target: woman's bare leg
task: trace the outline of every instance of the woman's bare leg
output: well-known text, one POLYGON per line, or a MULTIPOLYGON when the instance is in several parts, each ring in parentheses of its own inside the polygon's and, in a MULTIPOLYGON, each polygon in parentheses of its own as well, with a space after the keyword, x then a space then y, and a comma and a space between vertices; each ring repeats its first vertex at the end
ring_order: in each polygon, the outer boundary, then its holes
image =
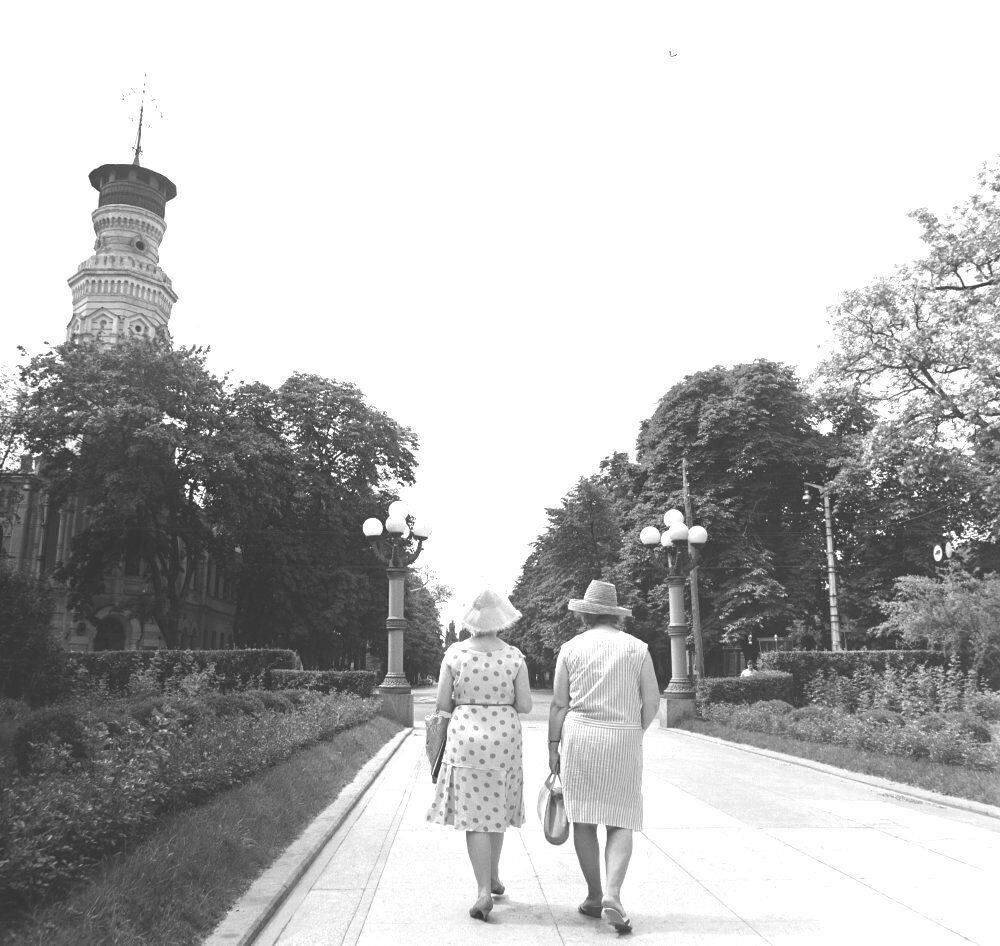
POLYGON ((614 906, 624 914, 621 901, 621 887, 624 881, 632 853, 633 845, 633 833, 631 829, 608 826, 605 854, 607 877, 607 891, 603 902, 614 906))
POLYGON ((489 896, 491 891, 491 876, 492 844, 491 833, 486 832, 466 831, 468 853, 473 868, 479 897, 489 896))
POLYGON ((504 832, 489 832, 491 847, 491 890, 501 885, 499 874, 499 863, 504 841, 504 832))
POLYGON ((581 869, 587 884, 588 892, 585 903, 594 906, 601 906, 603 892, 600 869, 600 852, 597 834, 597 826, 593 824, 573 822, 573 834, 574 844, 581 869))

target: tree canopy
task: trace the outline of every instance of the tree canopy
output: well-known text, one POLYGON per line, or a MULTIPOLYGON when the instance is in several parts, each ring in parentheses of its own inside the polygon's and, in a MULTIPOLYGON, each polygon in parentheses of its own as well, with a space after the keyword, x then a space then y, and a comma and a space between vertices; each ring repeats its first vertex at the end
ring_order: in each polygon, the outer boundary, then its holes
MULTIPOLYGON (((128 556, 140 562, 149 590, 129 605, 154 617, 169 647, 179 643, 179 623, 197 566, 208 555, 238 578, 236 640, 246 646, 284 645, 298 648, 310 666, 362 666, 369 650, 385 659, 385 575, 362 538, 361 523, 389 503, 402 485, 414 482, 416 435, 367 403, 355 386, 313 375, 295 374, 276 390, 257 382, 233 387, 207 370, 205 350, 138 340, 110 346, 86 342, 65 344, 31 359, 21 371, 25 394, 12 434, 42 460, 41 474, 53 505, 77 502, 85 514, 70 554, 56 575, 68 582, 71 607, 84 614, 92 612, 110 572, 128 556)), ((437 636, 435 603, 419 577, 408 591, 418 612, 414 642, 423 635, 410 664, 423 672, 437 636)))

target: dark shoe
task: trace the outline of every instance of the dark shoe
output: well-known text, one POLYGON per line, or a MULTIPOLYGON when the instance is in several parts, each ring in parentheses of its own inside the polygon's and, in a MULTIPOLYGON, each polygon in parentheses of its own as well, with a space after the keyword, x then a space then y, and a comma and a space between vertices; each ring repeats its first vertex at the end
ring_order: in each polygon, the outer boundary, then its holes
POLYGON ((585 901, 579 905, 578 912, 583 915, 593 918, 601 918, 602 914, 602 906, 599 904, 593 904, 585 901))
POLYGON ((493 907, 493 898, 487 895, 479 898, 469 910, 470 917, 481 920, 486 921, 493 907))
POLYGON ((632 931, 630 919, 619 909, 616 907, 604 905, 603 910, 603 914, 608 921, 618 933, 629 933, 632 931))

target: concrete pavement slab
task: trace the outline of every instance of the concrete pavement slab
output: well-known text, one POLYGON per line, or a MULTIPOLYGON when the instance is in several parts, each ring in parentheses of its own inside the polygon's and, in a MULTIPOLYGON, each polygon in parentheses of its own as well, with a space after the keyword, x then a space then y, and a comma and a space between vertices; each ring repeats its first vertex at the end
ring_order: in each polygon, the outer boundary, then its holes
MULTIPOLYGON (((1000 820, 887 792, 883 785, 870 785, 655 728, 645 737, 645 831, 637 836, 623 896, 636 928, 629 941, 672 944, 759 943, 915 944, 988 943, 998 942, 992 908, 1000 862, 1000 820)), ((547 771, 544 722, 524 723, 527 822, 522 829, 507 831, 500 871, 509 895, 498 900, 487 924, 467 917, 475 890, 463 833, 425 823, 432 792, 420 729, 408 737, 340 830, 334 836, 255 942, 299 946, 315 944, 578 944, 621 940, 606 922, 581 916, 576 909, 585 892, 571 841, 557 848, 544 841, 534 810, 536 793, 547 771)))

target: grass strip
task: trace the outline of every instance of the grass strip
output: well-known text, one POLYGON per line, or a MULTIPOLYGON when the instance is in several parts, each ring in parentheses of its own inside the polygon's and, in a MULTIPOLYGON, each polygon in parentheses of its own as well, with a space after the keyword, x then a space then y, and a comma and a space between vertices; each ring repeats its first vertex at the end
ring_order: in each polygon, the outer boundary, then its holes
POLYGON ((680 722, 680 728, 737 743, 749 745, 819 762, 850 771, 877 776, 932 791, 1000 807, 1000 774, 920 759, 891 756, 845 746, 801 740, 788 736, 739 729, 699 719, 688 719, 680 722))
POLYGON ((221 794, 200 806, 166 817, 158 830, 133 848, 110 857, 63 899, 40 907, 0 933, 2 946, 181 946, 201 943, 248 887, 355 776, 363 766, 401 727, 383 716, 376 718, 303 750, 247 782, 221 794))

